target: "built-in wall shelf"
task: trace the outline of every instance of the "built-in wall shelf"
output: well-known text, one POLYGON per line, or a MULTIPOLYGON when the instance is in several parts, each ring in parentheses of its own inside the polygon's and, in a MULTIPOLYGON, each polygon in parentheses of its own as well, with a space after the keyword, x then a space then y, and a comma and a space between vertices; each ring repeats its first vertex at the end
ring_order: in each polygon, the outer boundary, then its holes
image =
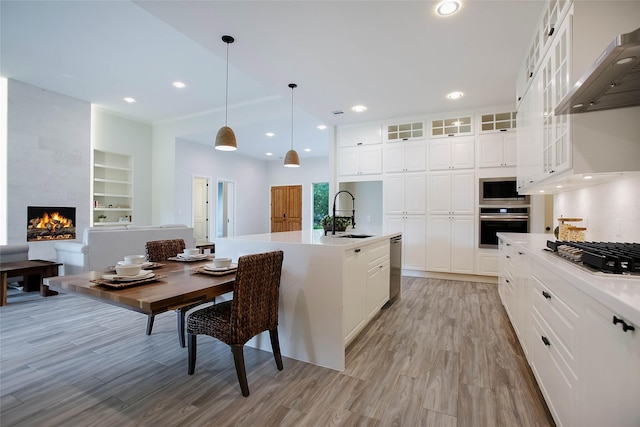
POLYGON ((117 225, 127 224, 131 222, 133 213, 133 160, 131 156, 98 150, 94 150, 93 177, 93 196, 92 217, 94 226, 117 225))

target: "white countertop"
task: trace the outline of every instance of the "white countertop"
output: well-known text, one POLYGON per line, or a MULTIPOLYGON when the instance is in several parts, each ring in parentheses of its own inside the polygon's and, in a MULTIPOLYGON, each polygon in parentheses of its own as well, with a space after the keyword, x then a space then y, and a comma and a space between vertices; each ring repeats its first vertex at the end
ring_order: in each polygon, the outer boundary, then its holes
POLYGON ((242 240, 258 242, 272 242, 292 244, 313 245, 340 247, 347 249, 361 245, 366 244, 374 243, 378 241, 401 235, 401 232, 383 234, 380 230, 354 230, 346 232, 337 232, 333 237, 329 231, 326 237, 323 230, 317 229, 308 230, 259 234, 229 237, 224 239, 238 240, 242 240), (346 234, 361 234, 372 235, 372 237, 364 238, 357 238, 339 237, 346 234))
POLYGON ((555 240, 554 236, 547 234, 515 233, 498 233, 498 236, 511 243, 519 246, 530 256, 548 266, 550 270, 557 274, 581 291, 587 294, 628 320, 640 327, 640 276, 617 275, 608 273, 591 272, 581 268, 545 250, 547 240, 555 240))

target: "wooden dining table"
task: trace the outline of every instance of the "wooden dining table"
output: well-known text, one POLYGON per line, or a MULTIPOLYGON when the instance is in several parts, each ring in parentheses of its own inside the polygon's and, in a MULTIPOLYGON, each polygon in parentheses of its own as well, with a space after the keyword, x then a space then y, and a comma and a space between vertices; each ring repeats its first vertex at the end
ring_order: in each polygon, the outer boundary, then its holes
POLYGON ((159 279, 151 282, 118 289, 112 288, 91 281, 102 278, 106 271, 93 271, 88 273, 77 275, 49 277, 44 280, 49 289, 63 293, 67 293, 79 295, 117 306, 149 315, 154 315, 201 302, 209 301, 216 297, 232 291, 235 278, 235 271, 229 274, 215 276, 196 272, 211 260, 204 260, 192 262, 163 261, 161 267, 152 270, 159 279))

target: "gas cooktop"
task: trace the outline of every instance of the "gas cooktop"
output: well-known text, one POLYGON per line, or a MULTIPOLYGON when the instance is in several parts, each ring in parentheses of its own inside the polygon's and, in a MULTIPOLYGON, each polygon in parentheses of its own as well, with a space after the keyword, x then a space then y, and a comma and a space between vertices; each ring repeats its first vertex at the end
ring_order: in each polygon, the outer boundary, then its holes
POLYGON ((592 271, 607 273, 626 275, 640 275, 640 243, 587 242, 576 242, 554 241, 547 240, 547 247, 554 251, 558 255, 576 264, 587 268, 592 271))

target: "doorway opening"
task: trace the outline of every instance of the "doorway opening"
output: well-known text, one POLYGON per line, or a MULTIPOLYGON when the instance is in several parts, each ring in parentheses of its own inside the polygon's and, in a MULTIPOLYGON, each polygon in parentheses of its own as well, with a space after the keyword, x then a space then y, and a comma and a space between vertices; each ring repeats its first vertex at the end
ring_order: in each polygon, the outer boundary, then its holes
POLYGON ((209 190, 209 179, 202 177, 194 177, 193 182, 193 207, 192 205, 194 235, 197 244, 209 242, 210 231, 209 220, 210 215, 209 190))
POLYGON ((235 236, 235 181, 220 180, 219 178, 217 185, 217 237, 228 237, 235 236))
POLYGON ((312 183, 313 205, 313 229, 323 229, 321 222, 324 217, 329 214, 329 182, 325 182, 321 183, 312 183))

